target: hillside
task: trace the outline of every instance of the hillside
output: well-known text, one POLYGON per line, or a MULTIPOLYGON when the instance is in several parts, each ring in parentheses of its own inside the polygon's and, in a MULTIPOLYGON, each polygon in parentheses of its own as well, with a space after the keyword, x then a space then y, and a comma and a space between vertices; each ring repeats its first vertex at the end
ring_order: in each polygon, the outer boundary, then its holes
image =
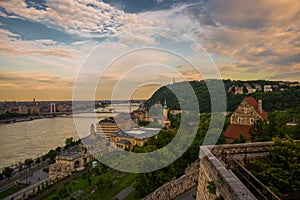
MULTIPOLYGON (((264 109, 268 112, 279 111, 283 111, 287 109, 296 107, 300 105, 300 86, 291 87, 293 83, 289 82, 275 81, 266 81, 262 80, 252 81, 241 81, 223 80, 225 91, 226 89, 227 105, 227 111, 232 112, 236 109, 239 104, 244 98, 246 96, 251 96, 257 99, 262 99, 264 109), (258 84, 263 88, 264 85, 271 85, 273 91, 269 92, 258 91, 248 94, 247 93, 247 87, 250 87, 254 89, 258 84), (243 89, 243 94, 234 94, 234 86, 238 86, 243 89)), ((176 97, 171 91, 174 87, 178 91, 184 92, 184 82, 176 83, 162 87, 155 92, 150 99, 146 101, 144 105, 149 108, 152 105, 158 102, 164 102, 165 98, 170 109, 180 109, 180 106, 176 97)), ((194 90, 196 95, 198 99, 200 112, 205 113, 209 113, 211 105, 209 93, 205 81, 189 81, 190 84, 194 90)), ((190 100, 188 95, 182 100, 187 104, 190 100)))

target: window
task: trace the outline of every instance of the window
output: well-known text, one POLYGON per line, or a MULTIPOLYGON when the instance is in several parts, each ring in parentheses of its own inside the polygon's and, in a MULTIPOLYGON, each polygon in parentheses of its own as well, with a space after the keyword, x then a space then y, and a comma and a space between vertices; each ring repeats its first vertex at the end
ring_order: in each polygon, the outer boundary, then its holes
POLYGON ((254 119, 252 117, 250 120, 250 124, 254 124, 254 119))
POLYGON ((238 118, 238 123, 241 123, 242 119, 240 118, 238 118))

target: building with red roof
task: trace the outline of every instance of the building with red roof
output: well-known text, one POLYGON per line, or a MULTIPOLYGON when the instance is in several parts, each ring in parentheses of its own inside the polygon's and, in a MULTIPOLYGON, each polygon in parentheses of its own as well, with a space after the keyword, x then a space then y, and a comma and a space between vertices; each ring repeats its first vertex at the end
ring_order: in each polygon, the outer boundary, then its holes
POLYGON ((229 127, 225 130, 224 135, 226 138, 231 139, 239 139, 242 134, 249 142, 250 138, 249 131, 251 127, 254 123, 255 122, 259 120, 266 120, 268 116, 266 112, 263 110, 262 105, 262 100, 258 100, 258 102, 252 97, 246 97, 241 103, 231 116, 230 119, 231 123, 229 127))

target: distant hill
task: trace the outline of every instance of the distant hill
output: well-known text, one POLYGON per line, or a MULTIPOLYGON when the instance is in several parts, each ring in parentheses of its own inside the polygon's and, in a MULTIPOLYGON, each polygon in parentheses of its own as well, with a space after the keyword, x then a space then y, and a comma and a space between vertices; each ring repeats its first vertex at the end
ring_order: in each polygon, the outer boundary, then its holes
MULTIPOLYGON (((269 112, 278 111, 283 111, 289 108, 300 106, 300 86, 291 87, 296 84, 291 82, 256 80, 257 81, 241 81, 223 80, 224 87, 226 91, 227 103, 227 111, 233 112, 244 98, 246 96, 252 96, 257 100, 262 99, 263 103, 263 107, 265 111, 269 112), (255 87, 260 85, 263 91, 263 85, 270 85, 273 91, 269 92, 257 91, 253 93, 247 94, 247 87, 255 89, 255 87), (243 94, 235 94, 234 86, 238 86, 242 88, 243 94)), ((163 103, 166 98, 167 104, 170 109, 180 109, 179 105, 178 100, 174 94, 166 87, 174 88, 178 91, 184 92, 184 86, 187 82, 180 82, 159 88, 152 96, 152 97, 145 102, 144 106, 149 108, 152 105, 158 102, 163 103)), ((189 81, 190 84, 194 90, 196 95, 198 99, 200 112, 205 113, 209 113, 211 108, 210 96, 205 81, 189 81)), ((180 99, 188 104, 190 100, 188 94, 184 99, 180 99)))

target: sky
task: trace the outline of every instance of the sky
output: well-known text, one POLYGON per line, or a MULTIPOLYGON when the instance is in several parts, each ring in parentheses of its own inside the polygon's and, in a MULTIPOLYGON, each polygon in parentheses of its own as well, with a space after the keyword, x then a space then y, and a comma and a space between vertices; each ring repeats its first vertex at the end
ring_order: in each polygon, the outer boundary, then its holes
POLYGON ((0 100, 28 101, 34 98, 38 101, 47 100, 72 100, 77 86, 82 93, 90 93, 86 95, 81 95, 80 98, 110 99, 114 90, 118 98, 124 98, 128 92, 130 98, 149 98, 154 91, 162 85, 170 84, 174 80, 179 81, 218 77, 223 79, 244 80, 264 79, 269 80, 300 81, 300 0, 148 0, 104 0, 0 0, 0 100), (216 65, 219 75, 213 69, 216 65), (120 88, 115 90, 117 84, 120 88))

